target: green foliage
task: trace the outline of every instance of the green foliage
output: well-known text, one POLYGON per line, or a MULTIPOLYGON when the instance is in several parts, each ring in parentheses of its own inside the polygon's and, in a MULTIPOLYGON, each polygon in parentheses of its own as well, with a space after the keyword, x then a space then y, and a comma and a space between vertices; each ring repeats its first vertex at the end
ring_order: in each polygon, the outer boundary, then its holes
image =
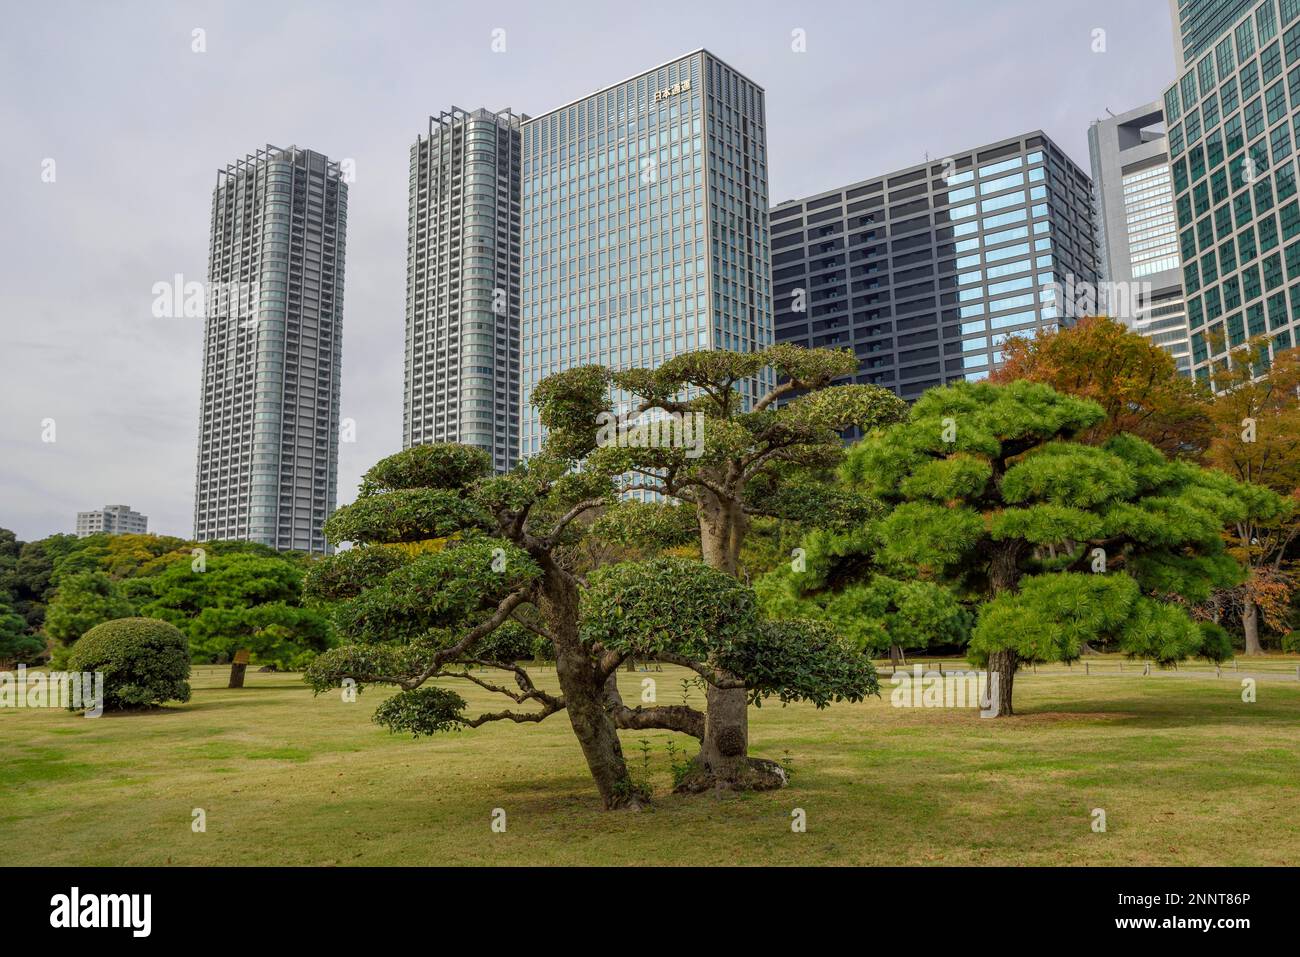
POLYGON ((1207 660, 1217 663, 1221 663, 1230 659, 1234 656, 1234 647, 1230 633, 1220 625, 1214 622, 1202 621, 1199 625, 1202 641, 1198 656, 1207 660))
POLYGON ((422 645, 367 644, 348 643, 328 650, 311 660, 304 672, 304 680, 316 694, 342 686, 345 679, 353 679, 359 692, 368 684, 400 685, 432 669, 432 649, 422 645))
POLYGON ((985 526, 980 514, 972 509, 939 505, 923 501, 898 503, 879 523, 875 531, 875 539, 879 544, 878 559, 883 568, 899 570, 914 567, 926 573, 938 573, 963 560, 985 533, 985 526))
POLYGON ((758 516, 775 518, 790 523, 805 531, 815 528, 849 530, 880 515, 880 503, 873 498, 834 484, 833 477, 796 466, 778 464, 766 470, 748 484, 744 494, 744 505, 758 516))
POLYGON ((949 588, 925 580, 901 580, 877 574, 862 582, 852 582, 837 589, 801 592, 807 575, 783 568, 758 580, 755 588, 763 614, 774 619, 807 618, 827 622, 856 649, 870 656, 886 655, 894 644, 903 649, 920 649, 941 645, 963 645, 969 640, 972 617, 949 588))
POLYGON ((584 643, 647 659, 663 652, 699 661, 712 660, 755 633, 758 618, 752 589, 732 577, 696 561, 676 558, 660 558, 642 562, 625 562, 598 569, 589 576, 589 586, 581 598, 581 633, 584 643))
POLYGON ((251 648, 256 660, 296 668, 331 641, 328 620, 319 613, 301 608, 302 579, 315 561, 303 553, 281 552, 262 544, 239 541, 212 541, 201 544, 205 565, 196 567, 195 543, 167 536, 131 535, 56 536, 23 545, 0 530, 0 604, 7 602, 28 624, 24 647, 44 646, 44 636, 32 634, 44 624, 45 634, 56 640, 53 664, 66 664, 67 647, 98 623, 139 614, 171 622, 189 638, 196 661, 224 659, 237 648, 251 648))
POLYGON ((64 644, 72 644, 100 623, 115 619, 127 618, 135 614, 135 609, 130 601, 122 595, 120 587, 103 571, 75 572, 62 578, 55 595, 46 612, 45 631, 51 637, 64 644))
MULTIPOLYGON (((355 596, 337 603, 334 609, 335 621, 343 635, 351 640, 365 643, 426 640, 446 646, 455 641, 459 634, 489 617, 506 595, 536 580, 541 571, 528 554, 507 541, 486 538, 462 543, 452 543, 442 550, 419 554, 355 596)), ((333 563, 339 556, 322 560, 333 563)))
POLYGON ((38 637, 28 633, 27 624, 24 618, 14 612, 9 604, 0 600, 0 663, 31 663, 45 651, 45 642, 38 637))
POLYGON ((993 651, 1012 650, 1025 661, 1070 661, 1079 658, 1083 644, 1115 644, 1118 650, 1132 657, 1150 658, 1164 666, 1197 653, 1201 649, 1202 633, 1180 607, 1142 597, 1137 581, 1124 574, 1095 574, 1062 572, 1025 578, 1018 593, 1005 592, 983 606, 969 647, 974 657, 983 663, 993 651))
POLYGON ((1282 637, 1281 642, 1282 651, 1290 653, 1300 653, 1300 630, 1293 630, 1282 637))
POLYGON ((547 454, 562 462, 576 462, 596 448, 596 418, 607 406, 610 374, 603 366, 587 365, 559 372, 545 378, 534 387, 530 403, 539 410, 539 423, 548 431, 547 454))
POLYGON ((320 601, 337 601, 355 597, 368 588, 373 587, 391 572, 407 563, 409 556, 398 549, 376 545, 367 547, 357 547, 336 553, 326 559, 315 562, 308 568, 303 583, 303 597, 320 601))
POLYGON ((606 509, 592 524, 591 532, 596 540, 629 548, 665 549, 698 543, 698 529, 695 510, 687 505, 644 502, 629 499, 620 501, 606 509))
MULTIPOLYGON (((780 345, 747 354, 710 349, 678 355, 654 369, 636 368, 613 373, 593 365, 547 377, 532 394, 544 427, 549 431, 548 450, 565 462, 581 461, 584 475, 634 476, 636 483, 697 509, 721 503, 737 514, 742 505, 749 514, 796 522, 809 529, 819 522, 835 527, 867 518, 875 504, 860 494, 829 488, 827 471, 843 458, 841 433, 852 428, 867 429, 904 418, 907 406, 894 393, 876 386, 831 384, 856 370, 857 359, 851 352, 780 345), (631 421, 638 413, 701 416, 700 444, 689 449, 666 443, 611 443, 600 439, 611 414, 611 386, 632 396, 631 421), (753 382, 766 367, 785 382, 746 409, 741 386, 753 382)), ((635 526, 616 525, 610 524, 624 546, 664 548, 663 527, 641 519, 635 526)), ((718 527, 706 534, 726 536, 737 559, 748 523, 734 537, 718 527)), ((705 555, 718 556, 718 549, 704 549, 705 555)))
POLYGON ((337 543, 347 541, 359 544, 413 542, 446 537, 467 529, 486 529, 490 527, 490 516, 475 503, 466 499, 456 490, 432 488, 408 488, 365 495, 335 511, 325 523, 324 530, 330 541, 337 543))
POLYGON ((384 492, 417 489, 434 489, 455 491, 491 473, 491 457, 482 449, 451 443, 435 443, 426 445, 415 446, 381 460, 363 475, 359 495, 367 497, 384 492))
POLYGON ((792 430, 804 430, 810 433, 822 431, 843 432, 856 428, 866 430, 906 418, 907 404, 892 391, 869 385, 840 385, 827 387, 801 395, 790 402, 781 410, 785 425, 792 430))
POLYGON ((228 543, 205 543, 206 559, 205 571, 196 571, 189 550, 180 551, 163 561, 147 579, 149 598, 141 604, 141 613, 171 622, 187 635, 195 662, 228 661, 238 649, 250 650, 254 662, 274 664, 281 669, 301 668, 313 655, 329 646, 333 639, 326 614, 301 605, 304 576, 316 568, 316 561, 305 569, 298 558, 259 548, 224 547, 228 543))
POLYGON ((400 691, 379 704, 373 715, 373 720, 393 733, 408 732, 414 737, 427 736, 450 730, 459 730, 465 720, 463 712, 467 702, 452 690, 433 686, 400 691))
POLYGON ((848 453, 840 474, 849 489, 881 498, 886 514, 851 533, 814 533, 805 538, 807 570, 796 591, 772 587, 765 592, 788 614, 806 613, 810 603, 823 620, 849 619, 858 609, 861 625, 847 631, 867 647, 881 647, 892 628, 882 622, 875 588, 881 577, 931 583, 979 614, 968 648, 977 661, 1004 650, 1028 661, 1073 660, 1085 642, 1170 664, 1202 649, 1202 633, 1182 609, 1240 581, 1240 571, 1223 546, 1224 525, 1269 505, 1266 493, 1185 462, 1169 462, 1153 445, 1128 434, 1113 435, 1100 445, 1084 445, 1074 437, 1100 423, 1103 409, 1091 401, 1058 394, 1045 385, 1016 381, 1008 385, 962 383, 925 392, 904 421, 872 432, 848 453))
POLYGON ((508 621, 487 635, 475 645, 473 655, 480 660, 505 664, 512 664, 521 660, 532 658, 536 652, 538 642, 548 640, 533 633, 517 622, 508 621))
POLYGON ((165 621, 147 618, 124 618, 103 623, 89 630, 73 647, 68 660, 68 669, 77 672, 99 672, 104 675, 105 710, 120 710, 152 707, 171 700, 184 702, 190 699, 189 673, 190 663, 187 639, 179 630, 165 621))
POLYGON ((719 652, 718 663, 729 672, 744 677, 750 701, 758 706, 763 698, 774 696, 783 703, 805 699, 821 709, 836 701, 860 701, 867 695, 879 693, 877 674, 872 662, 838 634, 836 629, 826 622, 802 619, 762 622, 719 652))
POLYGON ((671 655, 715 666, 743 680, 752 703, 773 695, 783 702, 806 699, 821 708, 838 699, 855 701, 878 691, 874 668, 861 652, 827 623, 797 619, 764 622, 758 618, 753 590, 734 578, 693 560, 661 558, 642 562, 625 562, 594 571, 582 600, 581 634, 585 643, 642 658, 671 655))
POLYGON ((328 648, 331 635, 328 620, 316 611, 279 602, 242 607, 205 607, 188 625, 192 655, 199 661, 230 660, 239 649, 248 650, 256 662, 275 665, 282 670, 301 670, 317 653, 328 648))

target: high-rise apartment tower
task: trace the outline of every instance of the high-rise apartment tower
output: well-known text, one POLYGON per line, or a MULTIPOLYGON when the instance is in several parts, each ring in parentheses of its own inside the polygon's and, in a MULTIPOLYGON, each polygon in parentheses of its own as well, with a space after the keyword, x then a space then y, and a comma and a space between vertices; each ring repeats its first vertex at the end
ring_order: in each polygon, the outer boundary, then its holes
POLYGON ((194 526, 196 540, 238 539, 317 554, 331 551, 321 528, 336 504, 347 187, 340 164, 313 150, 267 146, 220 170, 213 195, 194 526))

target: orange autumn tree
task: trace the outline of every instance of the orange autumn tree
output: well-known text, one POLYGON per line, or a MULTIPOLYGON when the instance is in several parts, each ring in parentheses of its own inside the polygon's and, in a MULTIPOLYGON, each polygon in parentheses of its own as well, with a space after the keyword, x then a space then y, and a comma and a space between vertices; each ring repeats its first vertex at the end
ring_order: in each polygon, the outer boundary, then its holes
POLYGON ((1080 318, 1074 325, 1056 330, 1040 330, 1033 338, 1011 337, 1003 346, 1004 365, 989 377, 995 383, 1009 383, 1021 379, 1047 384, 1058 392, 1098 402, 1106 412, 1106 418, 1076 439, 1088 444, 1101 444, 1117 433, 1126 432, 1141 437, 1170 457, 1199 458, 1209 442, 1208 390, 1178 373, 1175 360, 1165 350, 1105 315, 1080 318))
POLYGON ((1247 654, 1261 653, 1260 620, 1273 631, 1286 632, 1290 598, 1296 585, 1296 562, 1289 558, 1300 529, 1300 349, 1278 350, 1270 362, 1268 337, 1256 337, 1230 352, 1227 361, 1217 364, 1213 373, 1215 395, 1209 411, 1213 429, 1206 456, 1207 463, 1238 480, 1275 491, 1286 500, 1281 509, 1265 495, 1245 520, 1232 524, 1227 533, 1229 551, 1249 573, 1243 584, 1213 597, 1211 613, 1241 618, 1247 654))

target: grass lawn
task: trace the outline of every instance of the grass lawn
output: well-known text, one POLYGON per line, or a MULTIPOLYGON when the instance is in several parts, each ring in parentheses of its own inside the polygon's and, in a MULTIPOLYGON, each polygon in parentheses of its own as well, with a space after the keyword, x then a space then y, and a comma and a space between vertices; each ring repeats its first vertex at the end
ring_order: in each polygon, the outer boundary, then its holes
MULTIPOLYGON (((7 864, 129 865, 735 864, 1087 864, 1294 865, 1300 862, 1300 690, 1294 657, 1266 663, 1280 678, 1259 681, 1257 703, 1242 703, 1238 677, 1142 677, 1138 666, 1116 675, 1022 674, 1016 681, 1017 717, 989 721, 973 711, 893 709, 885 676, 882 698, 820 711, 808 705, 751 709, 751 754, 792 761, 792 787, 764 794, 682 797, 671 794, 666 732, 623 734, 628 761, 656 789, 655 809, 641 813, 603 813, 563 712, 538 725, 499 724, 419 741, 392 736, 369 719, 384 689, 369 689, 352 705, 335 694, 314 698, 296 675, 249 673, 245 690, 226 690, 227 667, 196 667, 190 703, 149 713, 89 720, 60 711, 0 709, 0 826, 7 864), (192 809, 206 810, 207 833, 191 831, 192 809), (793 808, 806 811, 807 833, 790 830, 793 808), (506 833, 490 830, 494 807, 506 811, 506 833), (1092 831, 1093 808, 1106 811, 1106 833, 1092 831), (644 769, 640 739, 651 743, 644 769)), ((654 673, 660 703, 680 703, 682 669, 654 673)), ((472 706, 500 707, 501 698, 455 683, 472 706)), ((643 674, 619 673, 626 700, 638 701, 643 674)), ((702 705, 702 691, 690 689, 691 704, 702 705)))

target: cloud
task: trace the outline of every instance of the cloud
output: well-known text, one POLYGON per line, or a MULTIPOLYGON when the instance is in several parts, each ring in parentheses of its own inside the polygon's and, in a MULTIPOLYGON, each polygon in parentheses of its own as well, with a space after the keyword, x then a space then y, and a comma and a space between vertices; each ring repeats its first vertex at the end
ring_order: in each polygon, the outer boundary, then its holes
POLYGON ((76 511, 122 501, 150 516, 151 531, 190 535, 203 332, 199 320, 154 320, 149 309, 154 282, 205 277, 211 193, 217 168, 266 143, 304 146, 356 162, 358 180, 350 188, 343 340, 342 416, 357 420, 357 442, 340 447, 339 498, 350 501, 362 470, 400 447, 408 148, 432 114, 453 105, 540 113, 702 45, 766 87, 771 198, 776 201, 807 195, 1041 126, 1086 167, 1086 124, 1110 105, 1117 112, 1157 96, 1173 73, 1170 27, 1165 5, 1105 0, 828 4, 662 2, 633 8, 576 0, 559 16, 535 4, 452 5, 234 2, 116 7, 88 3, 15 7, 0 38, 0 211, 0 523, 27 539, 72 529, 76 511), (1091 30, 1108 29, 1108 53, 1090 52, 1091 30), (57 421, 57 442, 40 441, 45 417, 57 421), (807 53, 791 51, 794 29, 806 30, 807 53), (56 182, 41 182, 41 162, 56 160, 56 182), (195 28, 206 30, 206 53, 190 50, 195 28), (505 29, 506 53, 491 52, 495 29, 505 29))

